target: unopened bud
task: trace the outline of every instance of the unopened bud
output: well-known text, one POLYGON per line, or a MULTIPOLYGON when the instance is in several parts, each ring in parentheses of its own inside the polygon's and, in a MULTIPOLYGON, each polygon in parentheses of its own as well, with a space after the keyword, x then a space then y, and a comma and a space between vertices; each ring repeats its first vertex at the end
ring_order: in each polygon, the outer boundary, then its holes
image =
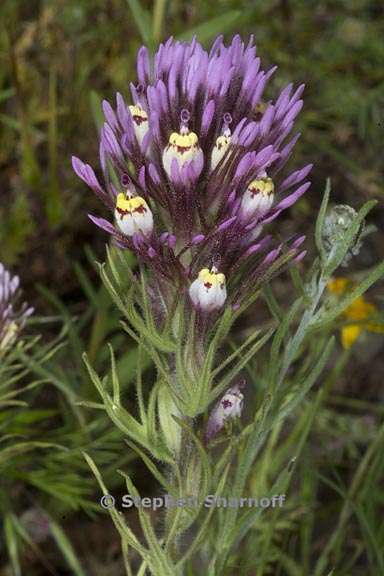
POLYGON ((206 433, 206 438, 208 441, 220 431, 226 422, 234 418, 241 416, 243 405, 244 396, 240 390, 240 385, 235 385, 227 390, 225 394, 215 406, 212 411, 209 417, 206 433))
MULTIPOLYGON (((322 239, 325 250, 328 254, 338 245, 344 242, 345 236, 347 232, 357 217, 357 213, 351 206, 339 204, 332 207, 325 218, 322 234, 322 239)), ((362 245, 362 236, 364 229, 364 222, 362 222, 360 228, 356 233, 350 246, 341 264, 344 267, 348 265, 352 257, 358 254, 362 245)))

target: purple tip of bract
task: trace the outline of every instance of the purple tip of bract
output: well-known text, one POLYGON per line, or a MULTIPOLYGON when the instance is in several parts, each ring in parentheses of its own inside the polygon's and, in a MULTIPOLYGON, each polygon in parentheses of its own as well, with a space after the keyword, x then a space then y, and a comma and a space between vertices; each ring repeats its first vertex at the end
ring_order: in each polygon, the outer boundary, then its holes
POLYGON ((140 185, 144 191, 146 188, 146 182, 145 177, 146 171, 145 166, 142 166, 140 170, 139 169, 139 173, 138 177, 140 185))
POLYGON ((307 177, 311 170, 314 164, 309 164, 301 169, 294 172, 288 177, 283 181, 279 187, 279 191, 280 193, 291 187, 296 185, 307 177))
POLYGON ((103 218, 97 217, 91 214, 88 214, 89 219, 97 226, 108 233, 112 235, 116 233, 115 227, 108 221, 107 220, 103 218))
POLYGON ((148 49, 146 47, 142 46, 139 50, 137 58, 137 73, 139 81, 143 86, 148 80, 150 72, 149 57, 148 49))
POLYGON ((255 158, 255 162, 259 167, 260 170, 262 168, 271 161, 272 157, 274 154, 274 147, 271 145, 264 148, 258 153, 257 154, 255 158))
POLYGON ((208 131, 211 125, 214 116, 215 110, 215 102, 211 99, 207 104, 205 108, 203 113, 201 127, 202 135, 205 135, 208 131))
POLYGON ((160 176, 159 175, 154 164, 150 163, 148 168, 149 174, 154 183, 154 184, 159 185, 161 182, 160 176))
POLYGON ((23 312, 25 313, 23 313, 25 317, 29 317, 30 316, 34 313, 35 309, 34 307, 29 307, 23 312))
POLYGON ((303 105, 303 100, 298 100, 300 101, 296 102, 289 112, 287 114, 284 119, 283 124, 282 126, 285 127, 289 124, 294 121, 294 120, 301 110, 303 105))
POLYGON ((101 131, 101 136, 104 147, 107 152, 113 157, 119 158, 122 157, 122 153, 121 148, 111 127, 108 123, 104 123, 104 125, 101 131))
POLYGON ((240 136, 238 141, 241 146, 248 147, 255 139, 259 131, 259 125, 255 122, 249 122, 241 132, 240 136))
POLYGON ((262 265, 271 264, 279 255, 281 251, 281 247, 274 249, 266 256, 262 262, 262 265))
POLYGON ((150 258, 154 258, 157 254, 153 247, 150 246, 147 251, 148 255, 150 258))
POLYGON ((113 130, 118 130, 119 126, 117 120, 116 115, 109 102, 105 100, 103 100, 102 105, 102 107, 106 120, 110 126, 113 130))
POLYGON ((137 250, 140 250, 144 242, 144 238, 142 234, 135 232, 132 237, 132 241, 134 245, 137 250))
POLYGON ((143 138, 143 139, 140 145, 141 152, 145 155, 151 143, 152 139, 152 134, 150 130, 148 130, 148 131, 143 138))
POLYGON ((251 246, 245 251, 244 256, 247 257, 260 251, 262 247, 262 243, 260 242, 251 246))
POLYGON ((201 234, 198 234, 192 238, 191 245, 196 245, 200 243, 205 240, 205 235, 201 234))
POLYGON ((248 152, 242 158, 237 166, 236 172, 235 174, 235 178, 240 178, 248 172, 252 164, 252 153, 248 152))
POLYGON ((237 216, 233 216, 225 221, 221 224, 219 225, 218 230, 220 232, 224 231, 228 228, 237 220, 237 216))
POLYGON ((173 250, 175 248, 177 240, 176 236, 172 234, 169 234, 168 239, 168 246, 173 250))
POLYGON ((94 171, 90 165, 86 164, 76 157, 72 155, 72 166, 74 171, 80 179, 86 183, 96 194, 109 209, 113 208, 113 202, 111 198, 103 189, 100 185, 94 171))
POLYGON ((294 192, 281 201, 281 202, 277 204, 276 209, 277 210, 283 210, 293 205, 307 190, 310 186, 311 184, 310 182, 306 182, 301 186, 294 192))
POLYGON ((301 235, 303 236, 299 236, 293 243, 292 246, 295 250, 296 249, 302 245, 306 238, 305 235, 301 235))
POLYGON ((269 223, 276 219, 280 214, 284 210, 288 208, 294 204, 307 190, 311 184, 310 182, 306 182, 295 191, 284 199, 274 207, 272 215, 264 219, 263 218, 263 223, 269 223))
POLYGON ((304 250, 298 254, 294 259, 293 261, 297 263, 298 263, 303 260, 307 253, 307 252, 308 251, 304 250))

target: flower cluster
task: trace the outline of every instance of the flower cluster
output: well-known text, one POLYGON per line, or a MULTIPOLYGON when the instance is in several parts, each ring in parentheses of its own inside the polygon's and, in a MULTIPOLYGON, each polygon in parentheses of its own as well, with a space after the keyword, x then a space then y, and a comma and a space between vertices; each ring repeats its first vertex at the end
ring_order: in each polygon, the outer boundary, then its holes
POLYGON ((116 246, 131 249, 153 272, 163 290, 170 286, 187 291, 194 306, 208 312, 221 308, 227 298, 234 305, 238 304, 247 290, 253 289, 273 263, 284 253, 291 258, 300 258, 305 254, 299 249, 304 237, 294 237, 274 246, 271 235, 261 236, 264 228, 297 200, 310 186, 306 179, 311 169, 309 165, 284 177, 282 172, 299 135, 290 136, 296 117, 301 110, 303 85, 294 90, 289 84, 275 101, 262 102, 263 91, 276 68, 262 71, 252 36, 245 46, 237 35, 227 47, 221 36, 217 38, 208 54, 195 39, 190 43, 169 40, 160 46, 152 62, 145 46, 139 50, 137 61, 137 84, 130 84, 133 105, 127 105, 122 96, 117 93, 115 110, 107 101, 103 106, 106 121, 101 131, 100 160, 104 181, 102 186, 91 166, 74 157, 73 167, 78 176, 89 185, 112 213, 114 222, 90 215, 95 224, 112 235, 116 246))
POLYGON ((20 307, 16 308, 16 303, 19 293, 19 276, 11 276, 0 262, 0 353, 3 353, 12 346, 25 323, 27 318, 32 314, 34 308, 28 307, 25 302, 20 307))

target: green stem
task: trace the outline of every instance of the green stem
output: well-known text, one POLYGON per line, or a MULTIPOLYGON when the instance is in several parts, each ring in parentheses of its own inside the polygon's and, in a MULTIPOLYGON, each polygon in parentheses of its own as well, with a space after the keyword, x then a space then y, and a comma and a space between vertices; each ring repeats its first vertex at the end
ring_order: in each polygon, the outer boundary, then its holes
MULTIPOLYGON (((188 473, 189 469, 188 464, 192 458, 193 450, 193 445, 189 436, 184 427, 181 431, 181 436, 179 456, 179 460, 170 471, 169 479, 169 483, 175 487, 175 493, 178 493, 180 498, 187 496, 188 473)), ((166 510, 165 519, 165 531, 168 551, 172 560, 176 563, 180 558, 183 552, 180 548, 180 544, 183 534, 182 524, 184 523, 183 518, 185 513, 182 508, 175 507, 171 507, 166 510)), ((192 426, 192 421, 188 418, 188 425, 192 426)), ((183 572, 180 566, 180 574, 183 572)))
POLYGON ((161 40, 164 17, 166 4, 166 0, 156 0, 155 3, 153 17, 153 38, 156 44, 161 40))

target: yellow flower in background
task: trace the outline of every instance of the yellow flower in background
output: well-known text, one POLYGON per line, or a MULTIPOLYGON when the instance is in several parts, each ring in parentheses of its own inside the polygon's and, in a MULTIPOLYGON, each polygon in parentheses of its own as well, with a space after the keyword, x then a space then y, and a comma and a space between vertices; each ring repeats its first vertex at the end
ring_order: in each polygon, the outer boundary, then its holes
MULTIPOLYGON (((353 301, 344 311, 341 316, 351 323, 345 326, 341 330, 341 341, 344 349, 349 349, 355 342, 362 333, 367 332, 384 333, 384 324, 372 322, 371 318, 378 314, 378 308, 372 303, 367 301, 364 296, 360 296, 353 301), (356 320, 356 324, 352 323, 356 320)), ((347 278, 339 277, 331 279, 328 283, 327 287, 330 292, 336 296, 342 296, 353 288, 353 282, 347 278)))

